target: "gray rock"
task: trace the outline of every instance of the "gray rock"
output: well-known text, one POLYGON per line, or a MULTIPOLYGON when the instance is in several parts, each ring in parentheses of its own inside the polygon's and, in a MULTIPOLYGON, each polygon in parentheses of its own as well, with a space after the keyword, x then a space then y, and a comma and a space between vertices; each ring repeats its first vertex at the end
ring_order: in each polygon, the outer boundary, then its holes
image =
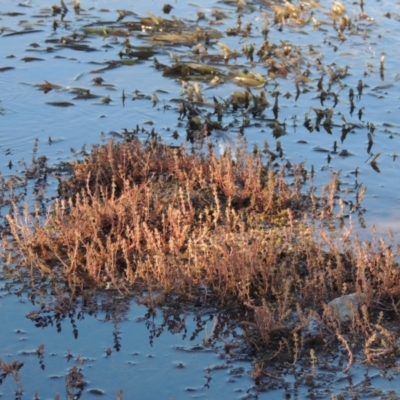
POLYGON ((365 299, 365 294, 359 294, 355 293, 353 294, 345 295, 337 298, 328 303, 328 307, 333 314, 338 317, 341 322, 346 322, 350 321, 353 317, 355 312, 357 313, 360 306, 364 303, 365 299))

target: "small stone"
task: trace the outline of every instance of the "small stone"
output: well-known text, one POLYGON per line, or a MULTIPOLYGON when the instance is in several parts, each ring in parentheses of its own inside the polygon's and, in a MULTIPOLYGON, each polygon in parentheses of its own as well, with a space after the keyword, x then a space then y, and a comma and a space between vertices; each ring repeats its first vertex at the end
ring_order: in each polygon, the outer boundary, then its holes
POLYGON ((364 303, 365 299, 365 294, 359 294, 355 293, 353 294, 345 295, 337 298, 328 303, 328 306, 335 316, 336 314, 341 322, 346 322, 350 321, 353 317, 354 311, 358 311, 360 305, 364 303))

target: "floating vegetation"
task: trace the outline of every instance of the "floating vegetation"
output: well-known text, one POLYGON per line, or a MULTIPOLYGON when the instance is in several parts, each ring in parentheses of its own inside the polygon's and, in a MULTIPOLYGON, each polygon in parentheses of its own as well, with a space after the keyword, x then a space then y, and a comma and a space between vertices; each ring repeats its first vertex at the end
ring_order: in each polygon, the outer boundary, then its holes
POLYGON ((46 102, 46 104, 51 105, 57 107, 67 107, 74 106, 74 103, 69 102, 65 101, 49 101, 51 102, 46 102))
POLYGON ((16 68, 8 66, 6 67, 0 67, 0 72, 3 72, 15 69, 16 68))
POLYGON ((29 29, 25 29, 25 30, 13 32, 3 34, 2 36, 5 37, 21 35, 33 34, 35 33, 44 32, 41 30, 29 29))
POLYGON ((52 90, 57 90, 63 88, 59 85, 53 84, 47 81, 46 81, 42 84, 36 84, 35 87, 36 87, 40 90, 42 90, 45 94, 51 91, 52 90))

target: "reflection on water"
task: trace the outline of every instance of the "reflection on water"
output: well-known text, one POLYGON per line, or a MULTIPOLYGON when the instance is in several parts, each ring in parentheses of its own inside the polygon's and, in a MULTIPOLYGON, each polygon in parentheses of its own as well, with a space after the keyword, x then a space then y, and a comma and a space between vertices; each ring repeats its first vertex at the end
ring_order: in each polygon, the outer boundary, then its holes
POLYGON ((63 398, 67 392, 67 398, 88 398, 102 393, 108 398, 117 398, 117 393, 122 389, 124 397, 145 399, 162 398, 185 399, 189 397, 221 398, 223 392, 231 398, 239 398, 247 392, 257 392, 250 375, 251 367, 249 356, 241 355, 238 333, 233 327, 229 313, 217 313, 211 309, 202 311, 201 316, 176 306, 153 310, 112 292, 102 296, 71 299, 68 295, 60 291, 51 293, 44 289, 17 296, 8 294, 3 285, 1 303, 1 315, 3 330, 0 340, 2 362, 10 365, 14 362, 23 363, 16 375, 8 374, 0 386, 0 392, 6 398, 12 398, 12 394, 19 386, 23 392, 23 398, 32 398, 36 392, 40 398, 54 398, 57 393, 63 398))
MULTIPOLYGON (((187 141, 188 122, 181 114, 180 101, 201 92, 202 100, 196 99, 202 118, 217 120, 215 102, 227 107, 220 123, 229 144, 243 132, 251 149, 267 141, 275 163, 305 163, 306 169, 315 171, 314 180, 318 186, 326 183, 331 172, 341 170, 341 187, 352 199, 362 184, 368 188, 364 204, 367 210, 364 216, 367 225, 376 224, 380 235, 392 227, 396 239, 400 233, 397 223, 399 196, 397 191, 399 135, 398 107, 399 75, 397 69, 399 30, 399 5, 386 1, 365 4, 342 1, 352 22, 332 15, 332 1, 304 3, 305 24, 284 15, 274 21, 276 3, 267 1, 176 3, 168 16, 162 14, 163 1, 82 2, 80 14, 74 14, 72 2, 66 1, 69 11, 64 17, 54 13, 48 2, 36 0, 24 3, 0 0, 0 136, 1 172, 6 176, 25 169, 19 162, 22 158, 29 160, 35 139, 39 138, 39 153, 47 156, 52 163, 71 159, 71 151, 100 142, 101 136, 123 138, 124 129, 144 128, 138 132, 144 140, 153 128, 168 143, 177 144, 187 141), (202 45, 209 55, 196 54, 196 43, 185 45, 155 42, 152 38, 159 29, 141 29, 141 18, 150 15, 180 20, 191 30, 199 28, 221 35, 202 45), (180 75, 168 74, 154 66, 153 56, 168 68, 180 63, 203 63, 220 70, 222 83, 215 86, 199 75, 197 84, 182 86, 180 75), (252 103, 233 108, 229 98, 234 91, 245 93, 246 89, 237 85, 238 79, 249 79, 249 70, 266 78, 265 87, 251 86, 250 100, 264 89, 269 106, 262 110, 251 108, 252 103), (129 37, 133 57, 126 56, 126 38, 111 29, 129 29, 129 22, 136 24, 129 37), (105 29, 104 33, 83 35, 85 29, 105 29), (133 11, 119 21, 121 8, 133 11), (263 33, 265 17, 269 20, 268 37, 263 33), (266 40, 265 55, 256 54, 266 40), (231 54, 229 62, 224 63, 224 51, 231 54), (274 67, 271 59, 285 64, 274 67), (238 27, 239 12, 244 33, 238 27), (379 154, 376 167, 370 161, 379 154), (248 53, 251 46, 255 48, 252 58, 248 53), (151 49, 151 57, 142 55, 151 49), (333 123, 328 123, 330 109, 333 123), (54 85, 49 91, 46 81, 54 85), (72 45, 67 42, 77 35, 72 45)), ((205 342, 215 327, 215 315, 211 311, 198 318, 194 312, 163 313, 160 309, 153 318, 146 307, 116 297, 105 309, 97 305, 98 297, 69 305, 67 297, 58 313, 42 293, 29 301, 24 293, 17 299, 3 291, 0 316, 7 333, 0 337, 2 362, 19 361, 5 378, 0 388, 6 399, 22 384, 25 398, 32 398, 36 390, 42 398, 52 398, 57 394, 92 398, 104 392, 105 398, 115 398, 121 388, 126 398, 220 398, 228 393, 231 398, 249 398, 258 391, 248 373, 253 368, 246 358, 242 362, 226 353, 226 342, 234 344, 233 330, 205 342)), ((321 379, 335 383, 335 390, 367 388, 369 379, 384 391, 390 389, 386 380, 375 372, 369 377, 359 378, 365 372, 356 372, 353 382, 340 377, 340 360, 333 362, 335 370, 322 373, 321 379)), ((269 391, 277 387, 276 398, 282 398, 284 392, 298 399, 308 390, 296 388, 297 382, 307 383, 307 375, 292 367, 284 381, 271 376, 269 391)), ((371 233, 367 228, 359 234, 368 239, 371 233)), ((211 139, 218 141, 221 135, 212 134, 211 139)))
POLYGON ((241 347, 240 330, 236 327, 237 315, 212 309, 186 310, 177 304, 153 309, 112 292, 94 298, 87 292, 83 297, 68 295, 58 288, 52 293, 43 288, 23 293, 7 283, 1 287, 1 323, 3 333, 0 337, 0 394, 6 399, 45 398, 49 399, 64 398, 71 399, 104 397, 108 399, 153 398, 180 399, 196 398, 219 399, 227 397, 234 399, 330 398, 332 392, 345 398, 396 398, 394 380, 399 372, 396 366, 380 369, 356 363, 348 374, 341 372, 348 361, 346 350, 327 354, 313 362, 311 356, 292 364, 266 366, 262 384, 253 378, 253 365, 246 349, 241 347))

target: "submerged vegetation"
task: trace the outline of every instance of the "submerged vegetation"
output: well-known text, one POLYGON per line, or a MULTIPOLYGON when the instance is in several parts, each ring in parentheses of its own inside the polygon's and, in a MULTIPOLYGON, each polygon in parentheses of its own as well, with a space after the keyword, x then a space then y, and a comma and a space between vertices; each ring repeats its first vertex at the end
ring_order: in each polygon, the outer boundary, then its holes
MULTIPOLYGON (((400 295, 399 246, 372 233, 371 241, 360 240, 351 222, 355 216, 363 226, 365 187, 357 181, 358 173, 380 173, 380 160, 389 156, 376 149, 376 129, 391 141, 397 125, 368 121, 368 96, 386 96, 392 85, 377 84, 385 80, 385 55, 375 59, 375 49, 366 65, 339 65, 336 55, 350 37, 355 44, 346 50, 371 51, 365 42, 373 30, 374 19, 368 15, 363 1, 354 4, 352 17, 339 0, 325 7, 317 1, 302 2, 244 1, 223 1, 224 8, 215 7, 208 16, 199 8, 194 19, 135 14, 134 10, 117 10, 116 21, 79 22, 89 14, 78 1, 73 2, 78 26, 72 33, 67 21, 71 11, 65 3, 40 11, 39 18, 52 16, 52 36, 46 39, 46 50, 31 46, 45 53, 69 51, 95 53, 100 47, 113 56, 90 67, 90 87, 72 87, 48 81, 32 84, 41 96, 60 95, 44 104, 69 109, 86 99, 106 107, 116 103, 112 96, 118 88, 123 108, 131 100, 148 101, 150 109, 172 114, 177 123, 165 130, 169 136, 141 127, 108 132, 114 139, 83 151, 73 162, 50 166, 46 157, 37 157, 35 148, 32 166, 23 165, 24 175, 2 178, 0 204, 8 212, 1 226, 3 277, 20 280, 27 286, 54 285, 54 294, 63 300, 57 303, 57 316, 71 312, 68 307, 87 291, 125 296, 147 293, 141 300, 153 312, 159 305, 183 305, 197 309, 212 306, 220 310, 235 310, 248 352, 256 357, 253 376, 257 385, 271 376, 270 367, 279 372, 300 362, 312 367, 304 382, 311 385, 320 353, 335 354, 342 348, 347 358, 341 369, 347 372, 356 359, 386 367, 395 363, 398 352, 397 330, 400 295), (351 173, 356 181, 345 189, 340 172, 332 172, 325 186, 313 183, 317 170, 289 161, 284 138, 301 130, 308 134, 329 135, 331 147, 312 147, 328 162, 320 170, 331 169, 331 160, 341 160, 354 154, 342 146, 351 135, 365 134, 367 159, 351 173), (158 76, 172 80, 181 92, 175 97, 160 88, 152 93, 129 92, 101 76, 118 68, 137 68, 142 63, 158 76), (264 143, 248 140, 247 133, 269 133, 264 143), (52 198, 48 193, 49 179, 57 179, 58 195, 52 198), (31 180, 35 200, 23 205, 31 180), (304 43, 308 34, 320 39, 316 42, 304 43)), ((81 371, 70 369, 69 393, 82 392, 81 371)), ((29 26, 21 30, 2 29, 2 37, 42 32, 29 26)), ((0 364, 4 377, 13 372, 19 387, 19 364, 0 364)), ((28 316, 42 327, 48 322, 38 312, 28 316)), ((164 14, 174 13, 175 8, 165 3, 164 14)), ((235 356, 235 351, 226 343, 225 353, 235 356)), ((5 66, 0 71, 7 73, 15 67, 5 66)), ((35 62, 41 59, 30 57, 23 62, 35 62)), ((49 146, 57 142, 50 135, 49 146)))

